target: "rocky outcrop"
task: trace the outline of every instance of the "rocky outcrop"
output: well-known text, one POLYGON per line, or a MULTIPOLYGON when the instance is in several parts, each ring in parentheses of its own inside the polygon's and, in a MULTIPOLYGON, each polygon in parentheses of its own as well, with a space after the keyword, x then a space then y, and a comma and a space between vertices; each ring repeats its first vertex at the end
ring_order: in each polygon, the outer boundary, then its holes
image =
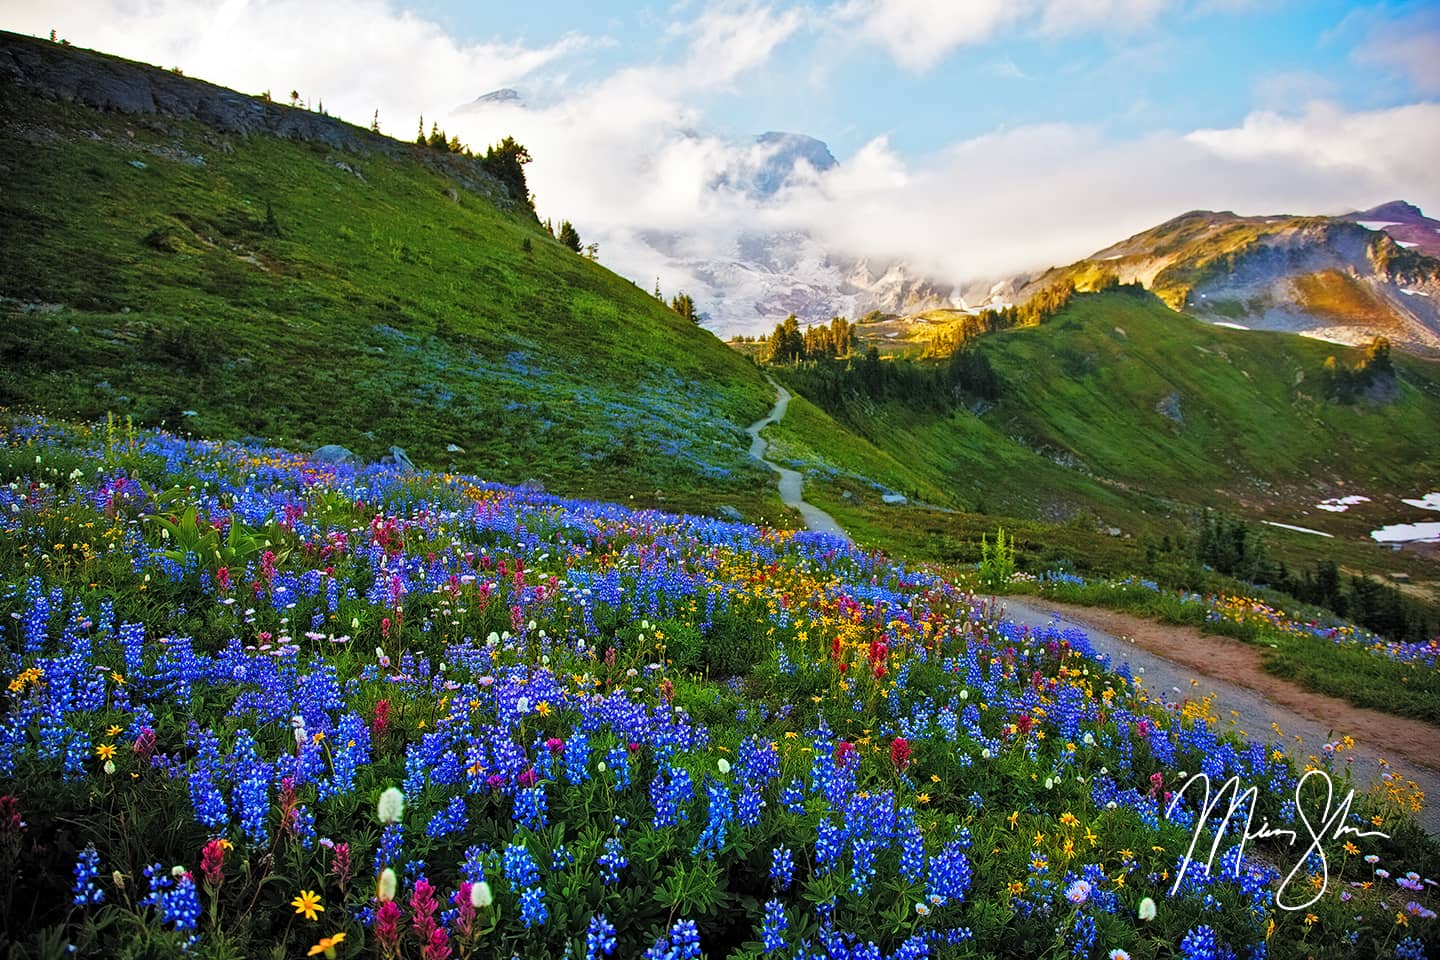
POLYGON ((266 100, 149 65, 0 30, 0 121, 8 114, 6 90, 16 90, 38 97, 143 118, 199 122, 222 134, 241 138, 264 135, 317 144, 355 155, 380 154, 398 158, 419 159, 473 193, 481 193, 504 204, 525 203, 527 198, 513 198, 499 181, 488 174, 475 159, 413 146, 327 115, 266 100))

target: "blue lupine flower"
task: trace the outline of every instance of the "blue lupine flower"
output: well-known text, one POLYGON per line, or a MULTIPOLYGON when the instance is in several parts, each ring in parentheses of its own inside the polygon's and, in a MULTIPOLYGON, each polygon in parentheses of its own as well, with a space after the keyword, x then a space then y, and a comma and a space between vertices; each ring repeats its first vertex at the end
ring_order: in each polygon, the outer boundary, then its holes
POLYGON ((792 851, 787 847, 777 847, 772 850, 772 861, 769 873, 769 877, 780 891, 788 890, 793 880, 795 865, 792 851))
POLYGON ((78 856, 74 869, 75 880, 72 890, 74 904, 78 906, 97 905, 103 902, 105 896, 95 882, 98 875, 99 855, 93 843, 87 845, 78 856))
POLYGON ((762 929, 762 940, 766 954, 783 950, 786 944, 783 934, 787 931, 789 925, 783 906, 779 900, 773 898, 765 903, 765 913, 762 929))
POLYGON ((522 892, 520 900, 521 919, 526 929, 539 925, 544 925, 549 917, 548 909, 544 901, 544 889, 537 887, 530 887, 522 892))
POLYGON ((608 957, 614 950, 616 945, 615 928, 602 913, 591 917, 587 930, 585 960, 598 960, 602 957, 608 957))
POLYGON ((624 854, 620 838, 611 836, 605 840, 602 854, 596 860, 601 869, 602 882, 608 887, 619 881, 619 870, 627 866, 629 861, 624 854))
POLYGON ((511 843, 507 845, 504 851, 502 863, 502 873, 513 888, 532 887, 539 883, 539 868, 526 846, 511 843))

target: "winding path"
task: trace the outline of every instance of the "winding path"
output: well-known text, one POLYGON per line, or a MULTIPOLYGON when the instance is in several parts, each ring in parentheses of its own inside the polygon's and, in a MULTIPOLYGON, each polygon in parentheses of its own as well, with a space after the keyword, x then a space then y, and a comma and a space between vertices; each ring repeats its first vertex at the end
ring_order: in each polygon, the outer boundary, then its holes
POLYGON ((783 387, 771 380, 771 385, 777 389, 777 402, 769 414, 746 429, 752 440, 748 455, 765 464, 778 474, 778 488, 780 497, 785 504, 799 511, 806 527, 813 531, 828 534, 842 539, 849 543, 852 539, 832 516, 803 499, 803 476, 799 472, 784 467, 764 457, 768 443, 761 435, 763 428, 782 421, 792 395, 783 387))

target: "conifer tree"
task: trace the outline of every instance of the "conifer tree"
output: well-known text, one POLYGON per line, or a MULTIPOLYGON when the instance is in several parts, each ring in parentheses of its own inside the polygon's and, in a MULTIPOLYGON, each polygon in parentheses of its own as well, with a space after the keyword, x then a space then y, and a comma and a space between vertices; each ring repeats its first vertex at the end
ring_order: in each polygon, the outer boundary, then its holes
POLYGON ((568 219, 562 221, 556 238, 564 245, 578 254, 582 251, 582 242, 578 232, 568 219))

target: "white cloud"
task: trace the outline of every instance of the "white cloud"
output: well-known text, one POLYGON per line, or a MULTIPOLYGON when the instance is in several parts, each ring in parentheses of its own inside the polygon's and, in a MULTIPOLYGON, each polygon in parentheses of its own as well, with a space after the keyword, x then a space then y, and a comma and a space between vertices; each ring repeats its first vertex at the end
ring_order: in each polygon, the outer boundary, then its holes
POLYGON ((780 12, 753 2, 713 5, 692 22, 678 25, 670 32, 692 38, 683 79, 690 84, 727 85, 738 76, 768 61, 776 48, 796 32, 804 20, 804 12, 794 8, 780 12))
POLYGON ((7 27, 46 36, 52 28, 72 43, 164 66, 179 66, 189 75, 251 93, 269 89, 278 100, 295 90, 313 106, 322 100, 328 113, 365 125, 378 108, 384 129, 407 133, 417 114, 446 109, 494 88, 513 85, 588 44, 587 39, 574 34, 537 49, 516 43, 457 43, 437 24, 378 0, 73 0, 62 4, 30 3, 7 13, 7 27))
POLYGON ((1124 32, 1149 24, 1172 0, 962 0, 848 0, 836 10, 840 21, 856 24, 865 38, 885 48, 902 68, 918 71, 928 70, 956 48, 984 43, 1008 28, 1027 26, 1046 34, 1062 34, 1095 29, 1124 32))
POLYGON ((1406 75, 1417 92, 1424 94, 1440 93, 1440 9, 1428 8, 1410 16, 1394 20, 1376 20, 1365 39, 1354 51, 1356 62, 1394 69, 1406 75))

